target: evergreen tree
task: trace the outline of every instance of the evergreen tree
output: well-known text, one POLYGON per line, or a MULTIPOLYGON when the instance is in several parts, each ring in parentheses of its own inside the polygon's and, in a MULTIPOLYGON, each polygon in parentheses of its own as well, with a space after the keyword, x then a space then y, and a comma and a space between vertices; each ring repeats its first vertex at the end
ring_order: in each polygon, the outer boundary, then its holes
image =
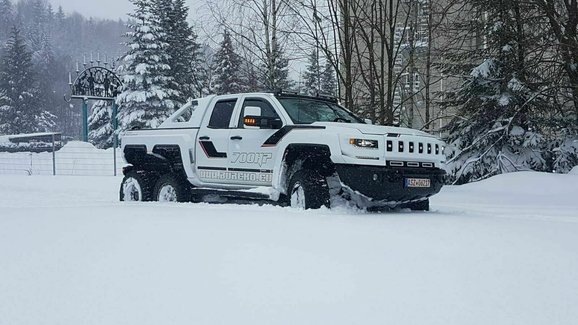
POLYGON ((336 96, 337 84, 336 76, 332 65, 328 62, 326 62, 322 73, 321 80, 321 93, 327 95, 335 97, 336 96))
POLYGON ((263 90, 262 85, 259 81, 259 76, 253 64, 245 61, 242 65, 242 80, 244 80, 244 91, 251 92, 258 92, 263 90))
POLYGON ((165 51, 167 44, 162 41, 162 32, 158 19, 153 16, 150 2, 145 0, 131 0, 136 7, 135 12, 130 15, 134 20, 134 24, 130 26, 132 30, 127 35, 130 39, 128 44, 129 50, 124 59, 123 91, 117 98, 117 103, 119 107, 119 126, 122 131, 134 128, 150 127, 154 128, 161 124, 175 110, 175 103, 171 99, 178 95, 170 86, 174 81, 170 74, 169 56, 165 51))
POLYGON ((271 83, 268 85, 269 89, 273 90, 277 89, 290 90, 294 87, 294 83, 289 77, 289 60, 290 59, 286 58, 284 49, 277 45, 274 52, 272 54, 273 58, 273 75, 269 76, 268 81, 269 79, 271 83))
POLYGON ((225 94, 238 93, 243 91, 243 88, 240 74, 240 70, 242 62, 241 58, 234 50, 230 34, 225 30, 220 47, 214 58, 213 70, 215 74, 213 86, 214 88, 214 92, 218 94, 225 94))
POLYGON ((55 15, 55 20, 58 27, 61 27, 63 24, 64 26, 66 16, 62 7, 63 6, 59 6, 58 9, 58 10, 55 15))
POLYGON ((110 101, 99 100, 101 101, 96 101, 92 107, 92 112, 89 118, 88 125, 89 123, 89 141, 98 148, 105 149, 112 147, 114 139, 113 137, 112 112, 112 107, 110 101))
POLYGON ((0 93, 4 93, 3 108, 0 114, 0 133, 11 134, 43 131, 54 126, 52 115, 42 110, 39 104, 38 95, 38 83, 34 72, 31 53, 27 48, 18 28, 14 27, 2 58, 0 68, 0 93))
POLYGON ((487 18, 483 28, 483 33, 486 37, 486 47, 478 49, 478 54, 483 53, 486 57, 483 62, 472 70, 469 78, 457 92, 446 94, 446 107, 457 112, 456 116, 447 126, 448 135, 446 141, 455 149, 448 162, 454 182, 461 183, 483 179, 504 172, 524 169, 545 170, 546 164, 542 149, 544 145, 544 134, 539 120, 540 112, 549 106, 548 101, 542 96, 534 75, 526 67, 525 61, 529 41, 521 36, 519 26, 526 23, 520 16, 515 14, 521 8, 515 8, 517 1, 499 1, 498 3, 481 0, 473 0, 472 7, 487 18))
POLYGON ((319 54, 317 49, 314 49, 309 57, 308 64, 306 70, 303 74, 304 84, 304 88, 302 91, 307 94, 313 96, 319 94, 321 89, 321 71, 319 61, 319 54))
POLYGON ((203 89, 206 82, 206 74, 203 70, 203 66, 204 62, 201 50, 201 46, 197 41, 198 36, 187 22, 188 16, 188 8, 185 4, 185 0, 174 0, 173 7, 173 15, 174 27, 172 31, 173 38, 171 41, 171 49, 174 54, 174 62, 175 79, 180 86, 183 102, 191 98, 199 97, 203 95, 203 89))
POLYGON ((12 108, 10 105, 10 99, 8 98, 4 89, 0 88, 0 135, 10 132, 11 131, 6 129, 10 127, 8 124, 12 122, 8 120, 11 114, 12 108))
POLYGON ((273 91, 278 89, 287 90, 293 89, 294 83, 289 77, 289 60, 285 56, 284 48, 282 48, 277 44, 273 48, 270 58, 264 58, 263 62, 265 62, 262 67, 262 78, 264 81, 261 86, 262 90, 273 91))
POLYGON ((200 90, 195 79, 199 77, 198 73, 195 75, 195 68, 198 63, 200 55, 200 45, 196 42, 197 36, 187 21, 188 15, 188 9, 183 0, 153 0, 153 13, 158 19, 161 30, 161 38, 163 42, 167 44, 166 51, 169 57, 170 75, 174 80, 170 87, 178 93, 174 99, 181 104, 185 102, 190 98, 198 96, 200 90))
POLYGON ((10 32, 10 28, 12 27, 13 21, 13 9, 12 4, 10 0, 0 0, 0 43, 7 39, 10 32))

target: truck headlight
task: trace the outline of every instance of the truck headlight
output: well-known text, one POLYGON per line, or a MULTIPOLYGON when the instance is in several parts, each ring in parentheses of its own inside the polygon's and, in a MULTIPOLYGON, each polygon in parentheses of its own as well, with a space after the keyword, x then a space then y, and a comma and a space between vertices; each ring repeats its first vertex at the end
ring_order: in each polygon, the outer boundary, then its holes
POLYGON ((349 141, 350 144, 353 145, 357 147, 364 148, 377 149, 378 147, 378 140, 361 139, 351 138, 349 141))

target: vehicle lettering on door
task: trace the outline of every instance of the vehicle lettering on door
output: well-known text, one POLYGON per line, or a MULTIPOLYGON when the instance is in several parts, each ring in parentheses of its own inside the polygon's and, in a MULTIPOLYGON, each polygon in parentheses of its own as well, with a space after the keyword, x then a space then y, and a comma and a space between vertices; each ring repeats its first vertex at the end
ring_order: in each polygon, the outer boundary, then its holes
POLYGON ((270 184, 272 181, 272 173, 270 172, 265 173, 255 172, 226 171, 200 170, 199 173, 200 178, 214 180, 221 180, 251 182, 270 184))
POLYGON ((252 164, 260 166, 266 165, 272 158, 272 153, 254 152, 233 152, 231 159, 231 163, 236 164, 252 164))

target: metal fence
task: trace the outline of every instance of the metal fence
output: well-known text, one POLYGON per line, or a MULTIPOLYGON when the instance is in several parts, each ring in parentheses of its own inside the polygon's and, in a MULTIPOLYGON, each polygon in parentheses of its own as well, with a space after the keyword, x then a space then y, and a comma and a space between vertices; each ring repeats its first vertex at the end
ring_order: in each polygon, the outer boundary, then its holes
POLYGON ((0 174, 44 175, 75 175, 98 176, 118 175, 125 164, 120 150, 109 149, 105 150, 98 149, 90 144, 82 142, 70 142, 63 147, 52 152, 0 152, 0 174))

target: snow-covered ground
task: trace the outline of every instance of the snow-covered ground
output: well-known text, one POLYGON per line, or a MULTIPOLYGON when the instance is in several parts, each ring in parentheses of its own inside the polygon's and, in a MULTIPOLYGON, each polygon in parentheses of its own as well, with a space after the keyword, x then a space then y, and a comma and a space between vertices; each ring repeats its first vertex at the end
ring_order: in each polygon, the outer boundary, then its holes
POLYGON ((557 175, 526 172, 499 176, 479 183, 446 188, 432 200, 432 213, 365 213, 348 209, 301 211, 276 206, 137 203, 117 203, 119 177, 0 176, 0 325, 40 324, 152 324, 476 324, 576 324, 578 317, 578 174, 557 175))

